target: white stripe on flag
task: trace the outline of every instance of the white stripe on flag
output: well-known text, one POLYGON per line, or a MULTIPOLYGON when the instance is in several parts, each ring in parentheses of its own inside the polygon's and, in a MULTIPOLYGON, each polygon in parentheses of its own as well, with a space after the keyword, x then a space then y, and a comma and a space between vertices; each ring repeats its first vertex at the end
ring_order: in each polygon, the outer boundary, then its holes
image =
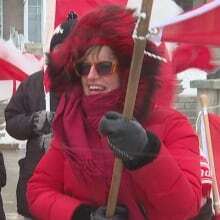
POLYGON ((218 7, 220 7, 220 0, 216 0, 205 4, 202 6, 198 8, 180 15, 178 15, 172 18, 170 18, 164 21, 161 20, 154 23, 154 27, 153 25, 152 28, 161 28, 165 26, 178 23, 192 18, 203 14, 209 12, 209 11, 214 9, 218 7))

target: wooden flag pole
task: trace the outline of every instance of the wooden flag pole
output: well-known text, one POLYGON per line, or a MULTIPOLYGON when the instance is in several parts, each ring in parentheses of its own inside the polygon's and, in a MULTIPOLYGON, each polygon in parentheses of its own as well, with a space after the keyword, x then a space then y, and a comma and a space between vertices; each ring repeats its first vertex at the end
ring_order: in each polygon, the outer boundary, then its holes
POLYGON ((209 162, 210 167, 213 180, 212 187, 214 204, 215 214, 218 215, 220 214, 220 198, 217 181, 215 168, 214 159, 213 148, 210 130, 208 114, 208 109, 207 111, 208 103, 208 99, 207 95, 203 94, 200 97, 201 104, 202 106, 204 122, 205 132, 207 142, 207 146, 209 162))
MULTIPOLYGON (((129 120, 132 118, 134 109, 137 92, 140 76, 142 66, 143 62, 144 52, 146 45, 147 38, 146 37, 148 30, 151 13, 153 2, 153 0, 143 0, 142 2, 140 16, 138 22, 137 20, 137 25, 133 35, 134 41, 134 46, 133 53, 129 75, 128 83, 123 112, 123 116, 129 120)), ((123 170, 123 164, 120 159, 116 158, 114 164, 112 179, 108 200, 107 205, 106 216, 111 218, 114 214, 117 203, 117 199, 120 186, 122 170, 123 170)))

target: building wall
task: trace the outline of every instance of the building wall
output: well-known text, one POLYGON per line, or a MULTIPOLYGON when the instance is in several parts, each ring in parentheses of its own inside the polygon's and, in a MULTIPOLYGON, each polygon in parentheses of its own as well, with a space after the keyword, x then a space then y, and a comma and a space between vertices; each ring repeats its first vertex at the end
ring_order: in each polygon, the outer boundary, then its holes
POLYGON ((194 127, 195 127, 196 121, 198 114, 198 108, 197 110, 198 102, 198 97, 196 96, 184 96, 178 95, 173 105, 175 109, 176 109, 185 115, 189 120, 193 126, 194 127))
POLYGON ((15 27, 19 34, 24 32, 23 23, 23 16, 24 18, 23 9, 23 0, 3 0, 3 38, 7 40, 9 39, 10 33, 10 29, 11 27, 15 27))

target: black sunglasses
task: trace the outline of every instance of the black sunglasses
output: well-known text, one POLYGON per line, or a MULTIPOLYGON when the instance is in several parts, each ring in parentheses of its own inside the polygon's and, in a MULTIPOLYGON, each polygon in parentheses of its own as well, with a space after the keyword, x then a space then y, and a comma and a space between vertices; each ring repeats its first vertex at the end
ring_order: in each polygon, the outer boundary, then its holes
POLYGON ((75 67, 76 74, 81 77, 81 76, 85 76, 89 74, 91 68, 94 64, 95 69, 100 76, 105 76, 110 74, 115 73, 117 65, 116 63, 109 61, 102 61, 100 62, 95 63, 91 63, 81 62, 76 64, 75 67))

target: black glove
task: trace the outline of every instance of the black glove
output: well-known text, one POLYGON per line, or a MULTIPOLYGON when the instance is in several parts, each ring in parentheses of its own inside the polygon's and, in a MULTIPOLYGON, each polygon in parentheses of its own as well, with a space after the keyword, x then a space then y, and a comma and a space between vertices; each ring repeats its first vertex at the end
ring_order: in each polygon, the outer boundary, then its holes
POLYGON ((91 215, 90 220, 128 220, 128 209, 124 206, 117 206, 115 211, 115 215, 111 218, 108 218, 104 215, 106 215, 106 207, 100 207, 94 211, 91 215))
POLYGON ((39 146, 41 146, 44 150, 46 152, 49 150, 52 137, 52 133, 47 133, 49 134, 46 134, 39 136, 39 146))
POLYGON ((100 126, 100 131, 102 135, 107 135, 109 140, 110 146, 111 148, 118 157, 123 160, 124 165, 131 170, 139 168, 152 161, 157 155, 159 151, 160 147, 160 142, 158 138, 154 134, 150 132, 145 130, 138 121, 134 120, 127 121, 120 113, 114 112, 109 112, 101 119, 100 126))
POLYGON ((87 205, 80 205, 76 210, 73 215, 72 220, 90 220, 91 213, 95 211, 96 209, 97 208, 87 205))
POLYGON ((51 132, 51 124, 54 116, 54 112, 50 112, 43 110, 41 111, 40 111, 33 113, 32 117, 32 121, 33 131, 35 134, 40 135, 47 134, 51 132))
POLYGON ((192 219, 195 220, 212 220, 213 216, 212 205, 212 200, 210 199, 208 199, 206 203, 200 210, 199 214, 194 218, 192 219))

